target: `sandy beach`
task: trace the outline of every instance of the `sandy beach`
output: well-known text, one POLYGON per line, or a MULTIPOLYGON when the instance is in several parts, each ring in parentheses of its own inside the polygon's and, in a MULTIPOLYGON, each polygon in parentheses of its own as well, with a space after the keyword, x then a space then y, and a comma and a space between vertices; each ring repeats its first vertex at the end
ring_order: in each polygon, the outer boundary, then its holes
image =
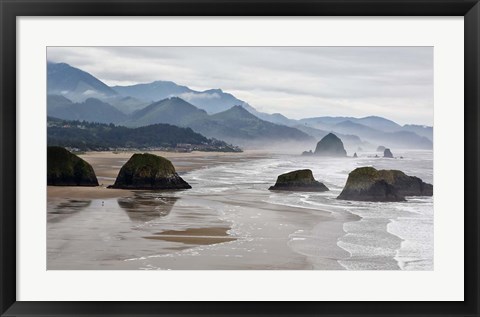
MULTIPOLYGON (((151 193, 141 191, 110 189, 106 187, 113 183, 121 167, 134 152, 89 152, 79 156, 92 165, 101 185, 97 187, 64 187, 48 186, 48 241, 48 269, 97 269, 107 267, 111 269, 132 269, 142 267, 169 269, 296 269, 313 268, 318 264, 309 263, 304 255, 293 251, 289 244, 295 245, 301 236, 291 240, 290 235, 300 228, 308 228, 313 223, 323 222, 330 224, 324 228, 332 233, 330 240, 322 241, 326 250, 337 249, 337 257, 346 258, 348 253, 335 246, 336 240, 343 232, 341 228, 344 220, 331 217, 329 212, 312 214, 304 209, 263 203, 263 197, 251 192, 239 190, 233 196, 215 193, 215 189, 209 193, 186 191, 151 193), (109 230, 120 232, 129 239, 128 246, 121 246, 128 250, 119 261, 110 259, 108 254, 118 246, 110 241, 97 241, 92 237, 105 235, 109 230), (96 246, 104 259, 99 263, 80 252, 89 243, 96 246), (215 246, 214 254, 205 251, 192 262, 186 259, 189 251, 202 247, 215 246), (229 218, 233 214, 241 217, 242 226, 249 226, 248 232, 244 232, 229 218), (261 246, 261 252, 252 254, 255 245, 261 246), (231 214, 225 217, 220 210, 228 209, 231 214), (272 257, 281 259, 272 264, 272 257), (205 195, 209 196, 207 204, 203 200, 205 195), (136 252, 137 247, 148 252, 136 252), (289 224, 293 215, 295 224, 289 224), (93 226, 92 219, 98 222, 93 226), (242 245, 251 245, 248 249, 242 245)), ((262 151, 246 151, 242 153, 195 152, 189 153, 151 152, 170 159, 181 176, 196 170, 206 170, 216 167, 269 158, 270 154, 262 151)), ((334 269, 343 269, 334 259, 321 260, 323 267, 334 269)), ((192 185, 196 187, 194 179, 192 185)))
POLYGON ((52 270, 242 270, 303 270, 307 269, 330 270, 371 270, 430 269, 433 264, 432 223, 433 205, 431 197, 396 204, 380 204, 360 202, 346 202, 336 199, 343 187, 349 172, 359 164, 381 167, 395 162, 397 169, 409 171, 431 182, 431 153, 403 154, 407 159, 391 161, 376 159, 366 155, 356 160, 323 159, 257 151, 249 151, 241 153, 184 153, 156 152, 172 161, 177 171, 193 188, 186 190, 150 191, 107 189, 108 185, 113 183, 121 167, 133 153, 92 152, 81 155, 94 169, 101 185, 97 187, 48 187, 47 214, 47 269, 52 270), (308 167, 331 190, 321 193, 269 191, 279 174, 308 167))

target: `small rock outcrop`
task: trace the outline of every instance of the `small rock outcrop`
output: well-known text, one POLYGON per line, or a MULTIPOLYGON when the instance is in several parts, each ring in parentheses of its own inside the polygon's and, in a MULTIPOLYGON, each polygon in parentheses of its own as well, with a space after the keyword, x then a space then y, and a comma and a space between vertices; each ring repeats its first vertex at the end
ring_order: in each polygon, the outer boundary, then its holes
POLYGON ((384 153, 383 157, 386 158, 393 158, 393 155, 390 149, 386 148, 384 151, 384 153))
POLYGON ((61 147, 49 146, 47 149, 47 185, 54 186, 98 186, 99 184, 94 171, 91 165, 76 155, 61 147))
POLYGON ((146 190, 157 189, 188 189, 192 187, 177 174, 173 165, 168 159, 152 154, 145 153, 143 154, 134 154, 121 168, 114 184, 108 187, 110 188, 129 189, 142 189, 146 190))
POLYGON ((345 200, 368 201, 404 201, 406 196, 433 196, 433 186, 424 182, 419 177, 409 176, 402 172, 397 170, 377 170, 372 167, 362 167, 356 169, 349 174, 345 187, 337 199, 345 200))
POLYGON ((342 141, 334 133, 330 133, 322 138, 317 144, 314 154, 318 156, 323 156, 342 157, 346 157, 347 154, 342 141))
POLYGON ((306 151, 302 152, 302 156, 311 156, 315 153, 312 152, 312 150, 308 151, 306 151))
POLYGON ((377 148, 377 152, 384 152, 386 148, 385 146, 378 146, 377 148))
POLYGON ((353 158, 358 158, 356 151, 353 156, 353 158))
POLYGON ((283 174, 279 175, 275 184, 268 189, 271 190, 294 191, 304 191, 321 192, 329 190, 323 183, 319 182, 314 179, 312 171, 308 169, 303 170, 298 170, 283 174))

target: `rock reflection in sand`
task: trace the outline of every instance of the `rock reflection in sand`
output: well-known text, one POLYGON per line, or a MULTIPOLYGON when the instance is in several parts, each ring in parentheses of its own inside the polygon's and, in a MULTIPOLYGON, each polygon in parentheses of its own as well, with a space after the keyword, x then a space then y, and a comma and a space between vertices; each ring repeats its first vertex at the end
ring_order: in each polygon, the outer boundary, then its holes
POLYGON ((128 213, 127 214, 131 221, 138 222, 146 222, 168 215, 176 202, 179 198, 178 197, 166 196, 165 193, 159 192, 137 192, 131 197, 124 197, 117 200, 119 206, 128 213))
POLYGON ((90 206, 92 201, 90 200, 68 200, 68 201, 60 203, 53 208, 53 210, 48 209, 47 218, 47 222, 58 222, 90 206))

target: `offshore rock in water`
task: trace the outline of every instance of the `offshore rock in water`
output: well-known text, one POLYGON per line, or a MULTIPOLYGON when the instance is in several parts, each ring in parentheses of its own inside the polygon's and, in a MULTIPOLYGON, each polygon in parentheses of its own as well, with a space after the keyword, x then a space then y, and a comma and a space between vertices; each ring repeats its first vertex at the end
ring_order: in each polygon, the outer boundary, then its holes
POLYGON ((313 150, 308 150, 310 151, 303 151, 301 155, 304 156, 312 156, 315 154, 311 151, 313 150))
POLYGON ((376 151, 379 152, 384 152, 386 148, 386 147, 381 145, 379 146, 378 146, 376 151))
POLYGON ((303 170, 298 170, 283 174, 279 175, 275 185, 270 187, 269 190, 297 191, 304 191, 321 192, 329 190, 323 183, 319 182, 314 179, 312 171, 308 169, 303 170))
POLYGON ((390 149, 386 148, 384 151, 384 156, 382 157, 387 158, 393 158, 393 155, 390 149))
POLYGON ((146 190, 155 189, 189 189, 192 187, 177 174, 173 165, 168 159, 152 154, 145 153, 143 154, 134 154, 120 170, 115 182, 113 185, 109 186, 109 188, 129 189, 142 189, 146 190))
POLYGON ((343 200, 370 201, 405 201, 405 196, 433 196, 433 186, 424 182, 419 177, 409 176, 402 172, 397 170, 377 170, 372 167, 362 167, 356 169, 349 174, 346 185, 341 193, 337 198, 343 200))
POLYGON ((342 141, 334 133, 330 133, 320 140, 317 144, 314 154, 318 156, 323 156, 342 157, 346 157, 347 154, 342 141))
POLYGON ((98 186, 99 184, 94 171, 91 165, 76 155, 61 147, 49 146, 47 149, 47 185, 54 186, 98 186))

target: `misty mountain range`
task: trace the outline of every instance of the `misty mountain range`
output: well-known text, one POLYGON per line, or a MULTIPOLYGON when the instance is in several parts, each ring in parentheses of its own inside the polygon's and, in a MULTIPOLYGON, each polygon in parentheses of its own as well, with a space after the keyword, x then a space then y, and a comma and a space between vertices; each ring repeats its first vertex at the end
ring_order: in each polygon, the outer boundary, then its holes
POLYGON ((47 108, 48 116, 69 120, 82 120, 103 123, 112 123, 129 127, 139 127, 161 123, 187 127, 206 136, 224 140, 231 143, 244 146, 285 142, 308 144, 312 147, 321 138, 331 131, 342 139, 349 152, 357 151, 360 147, 366 150, 382 145, 392 148, 429 149, 433 147, 433 128, 419 125, 400 125, 390 120, 381 117, 371 116, 363 118, 343 117, 325 117, 307 118, 299 120, 290 119, 278 113, 270 114, 260 112, 247 103, 220 89, 197 91, 170 81, 155 81, 151 83, 123 86, 109 86, 88 73, 64 63, 55 63, 47 62, 47 108))

